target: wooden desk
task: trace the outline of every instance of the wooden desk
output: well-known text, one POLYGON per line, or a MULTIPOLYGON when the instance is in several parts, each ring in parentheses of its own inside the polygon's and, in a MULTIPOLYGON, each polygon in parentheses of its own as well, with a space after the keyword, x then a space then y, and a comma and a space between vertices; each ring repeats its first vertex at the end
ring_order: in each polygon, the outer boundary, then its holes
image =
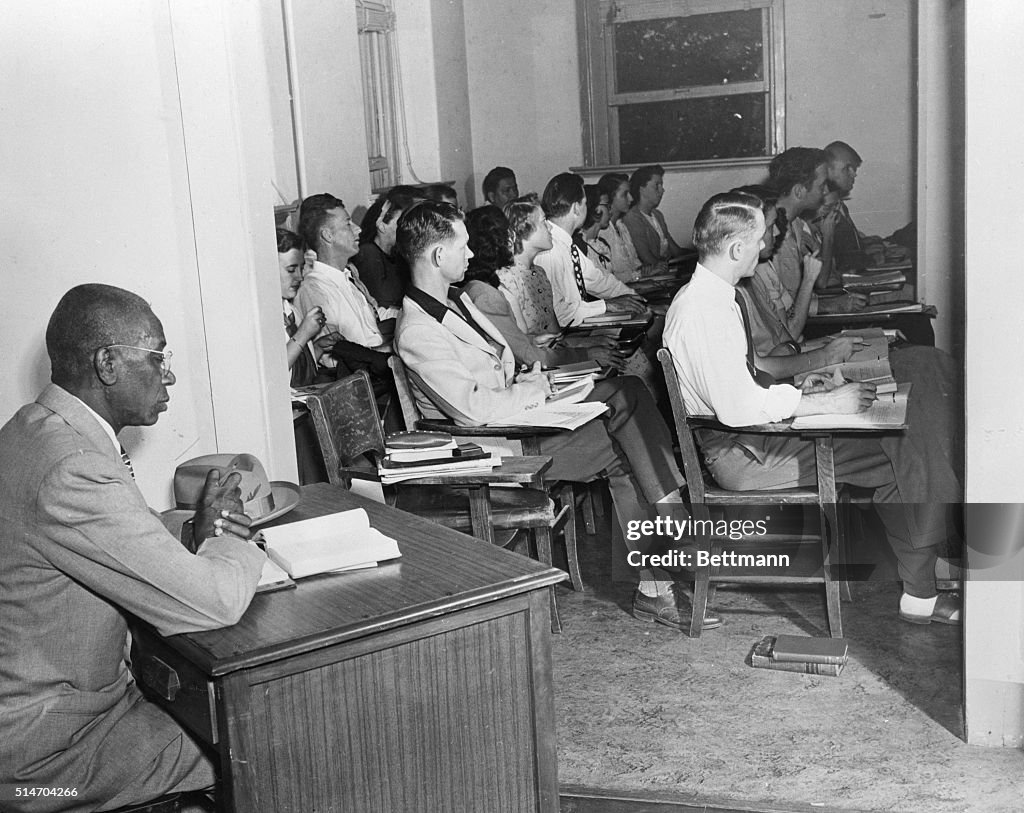
POLYGON ((329 811, 475 812, 557 811, 558 798, 547 590, 566 576, 562 572, 332 486, 321 484, 303 487, 301 503, 280 523, 363 506, 375 527, 398 540, 404 557, 378 568, 301 580, 296 589, 257 595, 239 623, 228 629, 162 638, 145 625, 135 628, 135 670, 142 683, 183 726, 219 752, 228 803, 236 813, 329 811))

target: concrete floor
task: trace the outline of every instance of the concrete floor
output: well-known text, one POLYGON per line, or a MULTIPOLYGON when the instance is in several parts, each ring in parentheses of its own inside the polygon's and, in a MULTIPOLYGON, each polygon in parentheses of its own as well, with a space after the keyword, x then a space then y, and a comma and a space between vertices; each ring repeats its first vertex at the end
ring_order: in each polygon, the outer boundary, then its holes
POLYGON ((553 637, 560 782, 563 789, 563 811, 666 809, 649 805, 596 807, 593 797, 631 795, 700 807, 752 810, 979 811, 1024 811, 1024 751, 970 747, 963 742, 961 630, 936 624, 920 628, 897 620, 898 585, 890 579, 853 583, 854 600, 842 605, 850 661, 839 678, 751 669, 745 662, 754 644, 766 634, 827 635, 823 591, 817 586, 781 589, 748 586, 720 588, 717 607, 727 624, 695 640, 662 625, 645 624, 629 616, 632 583, 613 583, 606 525, 603 534, 582 538, 583 576, 591 590, 581 595, 559 588, 564 634, 553 637))

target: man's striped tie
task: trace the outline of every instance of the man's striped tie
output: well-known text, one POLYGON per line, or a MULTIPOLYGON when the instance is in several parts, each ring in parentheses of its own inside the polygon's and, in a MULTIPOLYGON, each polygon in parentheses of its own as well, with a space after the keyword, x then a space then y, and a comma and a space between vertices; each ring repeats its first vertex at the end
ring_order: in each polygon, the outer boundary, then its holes
POLYGON ((120 450, 121 456, 121 460, 128 470, 132 478, 135 479, 135 475, 131 460, 123 446, 121 446, 120 450))

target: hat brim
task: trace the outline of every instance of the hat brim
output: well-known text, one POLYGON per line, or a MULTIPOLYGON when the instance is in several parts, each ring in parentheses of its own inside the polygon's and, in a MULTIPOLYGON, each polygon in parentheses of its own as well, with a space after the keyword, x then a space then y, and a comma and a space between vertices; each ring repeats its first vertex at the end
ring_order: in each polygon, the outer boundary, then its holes
MULTIPOLYGON (((268 514, 252 522, 251 527, 256 527, 287 513, 298 505, 301 495, 301 491, 298 485, 284 481, 271 481, 270 485, 274 499, 275 509, 268 514)), ((181 524, 192 518, 196 514, 194 510, 172 509, 161 513, 161 517, 173 528, 180 528, 181 524)))
POLYGON ((271 487, 274 499, 275 509, 252 523, 252 527, 256 527, 285 514, 292 510, 300 502, 300 486, 284 481, 271 481, 271 487))

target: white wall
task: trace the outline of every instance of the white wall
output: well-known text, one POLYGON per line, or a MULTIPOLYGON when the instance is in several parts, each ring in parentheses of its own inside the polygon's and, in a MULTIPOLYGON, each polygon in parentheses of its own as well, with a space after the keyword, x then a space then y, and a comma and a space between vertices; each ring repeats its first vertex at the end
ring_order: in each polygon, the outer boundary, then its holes
MULTIPOLYGON (((328 192, 342 197, 351 213, 370 202, 370 191, 355 3, 332 0, 293 0, 298 81, 301 88, 302 113, 307 181, 306 195, 328 192)), ((290 120, 274 119, 274 132, 291 126, 290 120)), ((282 41, 268 46, 271 50, 284 50, 282 41)))
POLYGON ((509 166, 516 172, 520 192, 541 191, 551 176, 581 162, 582 156, 575 5, 574 0, 532 0, 528 5, 510 0, 490 0, 486 2, 463 2, 469 83, 469 105, 473 143, 475 204, 482 203, 481 181, 489 169, 497 165, 509 166))
MULTIPOLYGON (((1003 362, 998 354, 1017 356, 1020 314, 1024 311, 1024 289, 1021 285, 1015 238, 1024 230, 1024 212, 1013 179, 1024 177, 1024 157, 1019 146, 1024 136, 1024 118, 1017 109, 1007 113, 1007 67, 1017 55, 1024 32, 1024 5, 1012 0, 995 0, 986 4, 966 3, 967 106, 966 169, 966 269, 967 499, 969 503, 1004 502, 1013 506, 1008 515, 1020 514, 1022 498, 1019 473, 1024 455, 1024 436, 1019 415, 1024 386, 1019 364, 1003 362), (1007 253, 1007 236, 1014 247, 1007 253)), ((968 741, 975 744, 1023 746, 1024 734, 1024 568, 1019 554, 1012 581, 967 583, 965 699, 968 741)), ((1021 547, 1021 526, 1001 521, 978 542, 992 542, 1007 534, 1007 542, 1021 547)))
MULTIPOLYGON (((849 206, 857 223, 865 232, 887 235, 911 221, 914 211, 914 134, 915 105, 913 65, 915 54, 910 0, 785 0, 786 146, 822 147, 834 140, 843 140, 855 147, 865 161, 849 206)), ((666 194, 661 206, 674 237, 682 244, 689 245, 691 228, 701 204, 711 195, 739 185, 759 182, 767 176, 767 160, 754 166, 669 171, 665 177, 666 194)), ((603 171, 582 171, 589 182, 603 171)), ((572 0, 561 0, 566 9, 574 5, 572 0)), ((582 160, 578 149, 574 165, 582 160)))
MULTIPOLYGON (((154 507, 168 507, 172 462, 218 449, 218 435, 263 457, 272 475, 283 479, 294 472, 294 451, 270 430, 274 417, 283 418, 289 432, 285 373, 274 376, 272 361, 284 365, 279 322, 268 328, 275 340, 268 345, 256 319, 276 283, 268 277, 262 300, 253 287, 257 259, 274 261, 272 244, 247 235, 248 247, 242 256, 213 257, 196 240, 193 203, 235 211, 235 217, 218 236, 228 246, 238 246, 238 232, 257 226, 251 220, 249 167, 241 166, 246 146, 237 131, 262 120, 266 138, 268 120, 250 113, 251 94, 240 111, 230 67, 255 75, 249 92, 264 92, 265 82, 251 56, 229 50, 221 16, 190 1, 165 4, 110 0, 86 4, 65 0, 44 4, 23 0, 6 4, 0 35, 0 201, 6 214, 0 223, 4 278, 15 283, 0 330, 1 358, 0 420, 5 421, 22 404, 33 399, 50 375, 43 342, 44 326, 56 302, 67 289, 82 282, 102 282, 132 289, 150 301, 164 325, 178 381, 171 391, 170 409, 154 428, 124 433, 142 489, 154 507), (216 274, 218 268, 249 280, 227 291, 228 300, 205 307, 202 273, 216 274), (212 54, 192 54, 177 66, 171 27, 177 37, 216 31, 212 54), (230 105, 213 121, 182 117, 181 99, 198 115, 197 85, 230 105), (220 188, 189 191, 196 173, 203 164, 228 167, 217 172, 220 188), (248 395, 247 408, 233 415, 228 390, 248 395), (278 383, 282 389, 279 401, 262 394, 278 383), (239 321, 238 329, 216 316, 239 321), (224 360, 227 353, 236 355, 233 366, 224 360)), ((237 8, 233 23, 241 38, 255 42, 244 6, 237 8)))
POLYGON ((887 236, 913 219, 915 163, 915 115, 913 3, 907 0, 785 0, 787 112, 786 133, 787 146, 824 146, 835 139, 847 141, 864 159, 849 207, 856 223, 866 233, 887 236))

